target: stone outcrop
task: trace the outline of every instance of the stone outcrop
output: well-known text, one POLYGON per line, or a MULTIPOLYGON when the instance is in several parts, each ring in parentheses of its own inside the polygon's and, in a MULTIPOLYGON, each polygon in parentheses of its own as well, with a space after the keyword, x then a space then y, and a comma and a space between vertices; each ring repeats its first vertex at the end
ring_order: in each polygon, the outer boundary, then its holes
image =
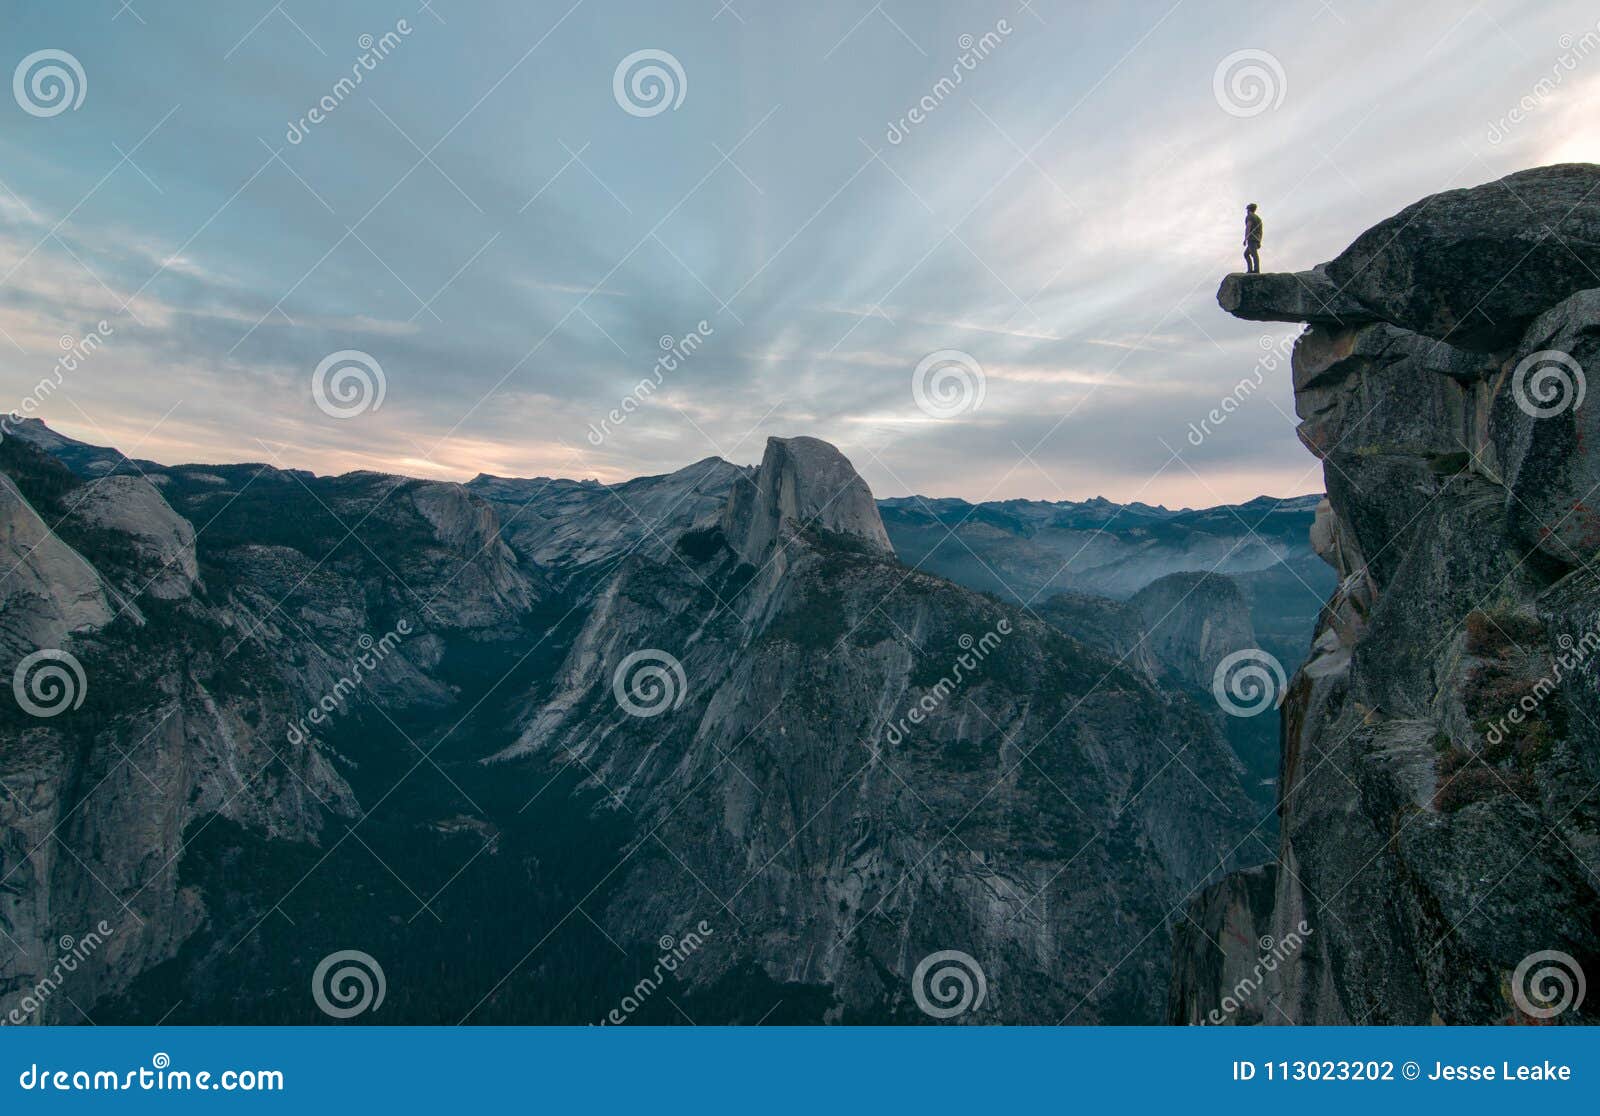
POLYGON ((6 670, 45 639, 77 656, 88 684, 84 704, 44 718, 0 702, 0 929, 21 947, 0 955, 0 1009, 33 1022, 129 1022, 319 1022, 309 976, 330 950, 360 947, 389 971, 388 1022, 595 1022, 634 986, 665 935, 706 923, 712 941, 639 1019, 668 1023, 680 1008, 699 1021, 923 1021, 910 981, 923 957, 960 949, 984 970, 988 994, 964 1022, 1158 1022, 1167 1010, 1169 928, 1183 896, 1238 864, 1246 808, 1236 762, 1213 720, 1188 700, 1016 608, 900 563, 866 485, 839 451, 811 438, 774 439, 754 470, 715 460, 619 485, 481 477, 460 487, 368 472, 325 478, 258 465, 161 468, 31 426, 0 444, 6 542, 21 567, 5 588, 6 670), (37 993, 63 933, 81 937, 103 919, 115 930, 58 995, 37 993))
POLYGON ((1523 171, 1480 186, 1431 194, 1365 232, 1333 260, 1304 272, 1227 276, 1217 296, 1222 308, 1246 320, 1304 322, 1343 329, 1384 321, 1408 332, 1465 350, 1492 354, 1517 344, 1534 319, 1580 291, 1592 289, 1600 269, 1600 224, 1592 194, 1596 181, 1593 164, 1566 164, 1523 171))
POLYGON ((851 538, 880 555, 892 556, 894 552, 869 489, 846 459, 833 446, 811 437, 769 438, 760 468, 735 483, 720 524, 730 546, 750 564, 761 566, 775 548, 803 526, 851 538))
POLYGON ((39 648, 61 648, 73 634, 93 630, 109 623, 115 611, 99 573, 53 533, 9 477, 0 476, 0 563, 8 574, 0 583, 0 651, 16 659, 39 648))
POLYGON ((0 708, 0 931, 0 1018, 69 1023, 177 954, 231 897, 202 893, 184 881, 186 851, 200 835, 235 826, 258 840, 315 847, 329 825, 347 824, 362 811, 322 727, 307 724, 310 709, 326 710, 328 725, 377 700, 394 713, 450 703, 451 688, 434 674, 442 645, 433 628, 468 625, 485 634, 513 626, 534 595, 533 578, 498 541, 493 511, 459 489, 368 475, 307 490, 305 477, 253 465, 203 474, 134 462, 28 422, 0 443, 0 662, 7 682, 0 708), (59 938, 81 939, 104 923, 111 933, 74 968, 70 987, 38 991, 62 953, 59 938), (53 690, 41 684, 33 708, 12 699, 12 677, 59 662, 53 690), (350 523, 370 515, 361 545, 326 508, 353 506, 350 523), (245 542, 241 536, 291 538, 312 552, 270 542, 245 542), (40 650, 67 656, 28 667, 27 658, 40 650), (211 529, 197 540, 192 518, 203 514, 211 529))
POLYGON ((1205 714, 1021 611, 902 565, 890 552, 869 491, 839 451, 811 439, 772 439, 758 470, 736 483, 720 518, 679 534, 671 555, 632 554, 603 588, 550 687, 531 695, 519 741, 497 759, 562 763, 582 770, 605 815, 629 817, 642 831, 601 920, 617 940, 648 939, 694 910, 729 936, 718 959, 703 962, 706 982, 749 968, 776 982, 831 989, 831 1020, 918 1019, 909 980, 924 956, 957 948, 985 971, 989 998, 967 1021, 1156 1022, 1166 1013, 1166 959, 1146 955, 1140 939, 1166 924, 1175 898, 1233 862, 1248 811, 1229 749, 1205 714))
POLYGON ((1235 582, 1225 575, 1198 573, 1178 573, 1157 580, 1131 598, 1129 604, 1140 612, 1147 634, 1147 643, 1155 657, 1187 684, 1204 689, 1210 688, 1217 665, 1230 653, 1257 646, 1247 601, 1235 582))
POLYGON ((1225 278, 1217 296, 1221 307, 1240 319, 1254 321, 1283 321, 1285 314, 1293 314, 1293 320, 1336 325, 1353 325, 1375 320, 1375 316, 1352 297, 1344 293, 1327 274, 1326 265, 1305 272, 1233 274, 1225 278))
POLYGON ((190 595, 198 578, 194 531, 189 521, 176 514, 149 480, 137 475, 106 476, 87 485, 70 513, 91 527, 127 537, 134 552, 133 563, 145 583, 132 589, 163 599, 179 599, 190 595))
POLYGON ((1198 898, 1190 915, 1214 935, 1179 938, 1172 1017, 1198 1023, 1228 994, 1230 976, 1258 962, 1251 929, 1281 941, 1306 926, 1303 944, 1262 979, 1245 1015, 1267 1024, 1594 1022, 1596 999, 1548 1012, 1528 973, 1551 967, 1600 971, 1600 688, 1594 680, 1600 625, 1595 486, 1600 479, 1600 408, 1581 400, 1584 368, 1600 367, 1600 166, 1568 165, 1525 171, 1494 183, 1426 198, 1365 233, 1318 273, 1335 287, 1319 299, 1342 313, 1311 312, 1289 276, 1229 276, 1218 301, 1244 318, 1308 322, 1292 357, 1300 440, 1324 462, 1328 506, 1319 508, 1311 539, 1340 576, 1305 664, 1292 680, 1283 709, 1279 851, 1269 910, 1256 901, 1261 881, 1228 881, 1198 898))

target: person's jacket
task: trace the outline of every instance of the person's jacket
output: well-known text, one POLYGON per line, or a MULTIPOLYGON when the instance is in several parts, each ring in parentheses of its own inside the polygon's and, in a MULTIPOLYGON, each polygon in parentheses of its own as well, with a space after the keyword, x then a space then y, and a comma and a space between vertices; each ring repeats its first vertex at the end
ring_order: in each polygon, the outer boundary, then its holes
POLYGON ((1246 218, 1246 227, 1245 232, 1247 244, 1253 247, 1259 247, 1262 242, 1264 225, 1259 215, 1253 214, 1246 218))

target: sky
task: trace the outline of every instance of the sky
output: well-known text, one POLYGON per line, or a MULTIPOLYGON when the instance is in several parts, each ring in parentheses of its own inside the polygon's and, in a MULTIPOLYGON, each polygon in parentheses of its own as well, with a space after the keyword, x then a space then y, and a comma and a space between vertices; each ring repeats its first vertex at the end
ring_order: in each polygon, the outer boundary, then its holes
POLYGON ((0 92, 0 409, 39 416, 65 434, 166 463, 265 461, 327 473, 366 469, 461 481, 478 474, 623 478, 671 471, 711 455, 756 462, 767 436, 816 435, 840 446, 879 496, 1120 500, 1193 507, 1320 490, 1320 466, 1298 443, 1284 348, 1299 328, 1235 321, 1215 306, 1217 282, 1238 265, 1244 202, 1262 207, 1265 270, 1299 270, 1332 257, 1364 230, 1421 197, 1544 163, 1593 159, 1600 134, 1598 13, 1583 3, 1132 2, 651 0, 234 1, 0 0, 0 75, 13 74, 12 96, 0 92), (1223 423, 1205 416, 1234 395, 1223 423))

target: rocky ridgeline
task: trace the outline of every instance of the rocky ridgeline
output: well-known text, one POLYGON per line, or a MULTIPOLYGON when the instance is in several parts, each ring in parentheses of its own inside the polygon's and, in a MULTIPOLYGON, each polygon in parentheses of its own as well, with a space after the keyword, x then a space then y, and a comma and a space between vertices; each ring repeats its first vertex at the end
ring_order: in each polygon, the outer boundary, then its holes
POLYGON ((220 819, 271 840, 317 847, 327 832, 362 813, 339 757, 304 726, 307 712, 334 694, 341 715, 353 704, 380 700, 391 713, 450 704, 452 692, 435 673, 448 638, 515 627, 540 590, 499 538, 493 510, 453 486, 368 474, 321 480, 263 465, 168 469, 70 441, 31 420, 11 429, 0 447, 0 643, 7 688, 0 716, 0 1017, 76 1023, 85 1009, 173 955, 210 917, 211 896, 183 883, 185 849, 220 819), (79 939, 101 924, 111 928, 105 944, 74 966, 71 984, 53 996, 62 940, 79 939), (343 525, 371 514, 363 533, 378 549, 354 542, 343 525), (399 626, 409 633, 396 648, 373 644, 399 626))
MULTIPOLYGON (((1268 850, 1248 841, 1238 766, 1210 711, 1157 683, 1158 661, 1119 664, 1150 622, 1135 605, 1101 651, 1020 609, 901 564, 866 485, 836 448, 810 438, 771 439, 756 469, 713 460, 624 484, 482 477, 463 487, 371 473, 322 478, 263 465, 160 467, 23 423, 0 446, 0 638, 8 672, 40 649, 64 650, 82 667, 78 695, 41 715, 0 702, 0 1009, 39 1021, 152 1022, 312 1022, 322 1018, 306 986, 319 959, 338 949, 362 948, 388 969, 388 1022, 594 1022, 639 980, 632 959, 686 925, 712 928, 672 998, 700 1022, 765 1019, 871 1021, 926 1019, 911 981, 924 958, 960 950, 986 981, 963 1022, 1158 1021, 1170 979, 1167 929, 1186 894, 1268 850), (80 937, 103 921, 112 931, 55 996, 48 983, 62 936, 80 937)), ((1214 653, 1207 624, 1185 617, 1161 648, 1192 673, 1214 653)))
POLYGON ((759 468, 739 473, 719 515, 694 517, 674 532, 671 552, 634 551, 605 580, 551 687, 530 696, 518 740, 496 759, 578 765, 607 797, 601 807, 640 828, 601 920, 619 940, 643 940, 693 911, 727 936, 724 950, 703 962, 705 979, 752 967, 778 983, 831 989, 830 1020, 919 1019, 910 984, 920 960, 951 949, 969 954, 986 976, 985 1002, 964 1021, 1095 1022, 1159 1019, 1168 962, 1151 953, 1181 896, 1226 865, 1263 852, 1245 842, 1246 805, 1229 749, 1203 710, 1021 610, 904 566, 893 554, 871 494, 845 458, 825 442, 771 438, 759 468))
POLYGON ((1558 1014, 1544 1008, 1560 994, 1554 973, 1600 975, 1600 585, 1600 405, 1584 398, 1584 371, 1600 370, 1600 166, 1566 165, 1529 170, 1480 187, 1432 195, 1366 232, 1335 260, 1300 274, 1229 275, 1217 295, 1223 308, 1246 320, 1307 322, 1291 362, 1301 441, 1323 461, 1328 497, 1311 537, 1340 580, 1284 704, 1277 864, 1229 879, 1202 894, 1176 944, 1173 1020, 1307 1024, 1576 1022, 1600 1019, 1596 997, 1558 1014))

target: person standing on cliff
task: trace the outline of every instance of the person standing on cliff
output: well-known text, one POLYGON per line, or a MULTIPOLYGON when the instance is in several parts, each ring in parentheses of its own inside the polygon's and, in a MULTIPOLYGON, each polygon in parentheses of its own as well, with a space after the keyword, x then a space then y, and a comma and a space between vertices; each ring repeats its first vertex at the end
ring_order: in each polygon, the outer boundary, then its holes
POLYGON ((1256 213, 1257 207, 1255 203, 1249 203, 1246 207, 1244 247, 1244 256, 1247 273, 1260 273, 1259 251, 1263 236, 1263 221, 1256 213))

